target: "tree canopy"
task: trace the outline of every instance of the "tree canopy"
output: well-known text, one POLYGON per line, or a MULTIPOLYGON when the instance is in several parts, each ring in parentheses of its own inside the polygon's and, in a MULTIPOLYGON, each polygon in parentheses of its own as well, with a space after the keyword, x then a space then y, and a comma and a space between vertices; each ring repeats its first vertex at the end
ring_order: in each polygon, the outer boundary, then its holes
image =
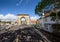
MULTIPOLYGON (((49 8, 52 4, 54 8, 56 4, 57 5, 60 6, 60 0, 41 0, 41 2, 39 2, 35 9, 35 13, 39 15, 40 15, 40 11, 41 13, 43 8, 44 9, 49 6, 49 8)), ((60 7, 59 6, 59 8, 60 8, 60 7)))

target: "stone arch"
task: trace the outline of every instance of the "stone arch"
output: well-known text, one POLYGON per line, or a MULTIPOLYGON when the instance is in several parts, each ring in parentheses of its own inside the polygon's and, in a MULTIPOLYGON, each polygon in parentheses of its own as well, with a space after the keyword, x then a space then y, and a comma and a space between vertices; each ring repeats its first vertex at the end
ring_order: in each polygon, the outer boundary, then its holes
POLYGON ((20 20, 21 20, 21 24, 26 24, 26 20, 25 17, 21 17, 20 20))
POLYGON ((22 25, 21 21, 22 23, 21 19, 24 18, 25 19, 25 23, 23 23, 29 25, 30 23, 30 19, 28 14, 18 14, 18 25, 22 25))

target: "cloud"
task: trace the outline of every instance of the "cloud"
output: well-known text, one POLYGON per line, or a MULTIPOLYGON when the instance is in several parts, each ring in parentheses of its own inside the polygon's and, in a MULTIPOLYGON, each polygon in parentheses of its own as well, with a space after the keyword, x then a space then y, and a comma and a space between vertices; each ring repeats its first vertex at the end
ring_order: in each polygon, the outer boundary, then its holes
POLYGON ((30 17, 31 20, 35 20, 39 19, 39 16, 34 16, 30 17))
POLYGON ((20 5, 18 4, 17 2, 16 6, 20 5))
MULTIPOLYGON (((18 17, 16 15, 8 13, 8 14, 5 15, 1 14, 0 15, 0 20, 5 21, 17 21, 18 17)), ((31 20, 35 20, 39 19, 39 16, 34 16, 30 17, 31 20)), ((22 20, 24 20, 23 18, 22 20)))
POLYGON ((0 15, 0 19, 1 21, 4 17, 1 13, 0 15))
POLYGON ((17 16, 16 16, 12 14, 8 14, 4 16, 2 13, 0 16, 0 20, 5 21, 16 21, 17 20, 17 16))
POLYGON ((24 0, 19 0, 19 2, 15 5, 18 6, 22 3, 22 1, 24 0))

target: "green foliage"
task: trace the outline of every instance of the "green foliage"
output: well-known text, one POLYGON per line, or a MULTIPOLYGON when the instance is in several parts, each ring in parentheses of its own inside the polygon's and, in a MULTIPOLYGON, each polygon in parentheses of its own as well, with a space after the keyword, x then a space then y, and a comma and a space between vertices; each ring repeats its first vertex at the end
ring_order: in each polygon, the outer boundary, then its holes
POLYGON ((41 2, 39 2, 35 9, 35 13, 39 15, 40 13, 38 12, 42 12, 42 8, 43 9, 46 7, 52 5, 50 4, 55 4, 57 1, 58 2, 57 7, 58 5, 60 9, 60 1, 58 0, 41 0, 41 2), (56 1, 56 2, 55 2, 55 1, 56 1))
MULTIPOLYGON (((51 20, 55 21, 53 20, 57 20, 56 19, 56 13, 51 12, 53 13, 50 14, 51 20)), ((59 20, 60 18, 60 11, 57 13, 58 17, 59 20)))
POLYGON ((53 13, 50 14, 51 20, 55 21, 56 19, 56 13, 51 12, 53 13))
POLYGON ((43 10, 46 6, 51 5, 52 1, 53 0, 41 0, 43 1, 39 2, 35 9, 35 13, 38 14, 40 13, 38 12, 42 12, 42 8, 43 10))
POLYGON ((39 24, 35 24, 34 27, 37 28, 39 27, 39 24))
POLYGON ((58 6, 57 8, 60 8, 60 0, 55 0, 56 2, 57 7, 58 6))
POLYGON ((56 14, 58 14, 59 17, 60 15, 60 11, 56 14))

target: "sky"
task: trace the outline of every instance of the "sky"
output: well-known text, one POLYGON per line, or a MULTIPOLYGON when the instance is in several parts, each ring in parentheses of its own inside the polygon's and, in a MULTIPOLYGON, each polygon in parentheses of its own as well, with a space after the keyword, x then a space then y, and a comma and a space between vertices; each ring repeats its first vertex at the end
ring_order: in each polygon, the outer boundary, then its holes
POLYGON ((29 14, 32 19, 36 18, 36 19, 40 16, 35 15, 35 14, 34 10, 36 6, 38 3, 39 2, 41 1, 39 0, 0 0, 0 20, 3 16, 5 18, 9 18, 7 19, 11 18, 11 15, 15 17, 16 19, 17 14, 29 14), (10 16, 9 17, 9 15, 10 15, 10 16))

